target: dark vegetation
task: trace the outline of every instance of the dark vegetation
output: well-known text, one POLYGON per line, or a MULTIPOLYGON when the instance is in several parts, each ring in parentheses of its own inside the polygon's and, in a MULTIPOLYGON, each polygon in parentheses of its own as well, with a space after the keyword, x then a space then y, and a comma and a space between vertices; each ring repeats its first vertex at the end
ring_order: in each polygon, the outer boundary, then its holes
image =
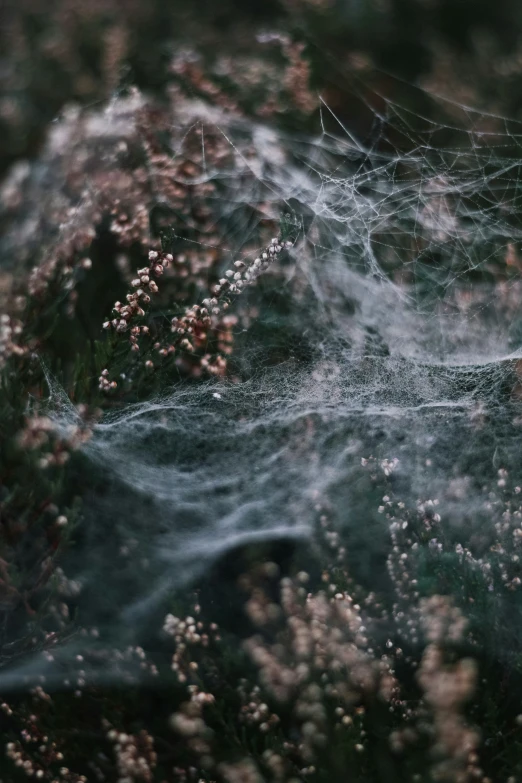
MULTIPOLYGON (((519 166, 522 8, 518 3, 289 0, 265 3, 97 2, 23 0, 5 3, 0 37, 0 662, 0 780, 239 783, 317 781, 516 781, 522 778, 522 666, 520 544, 520 361, 512 357, 455 373, 441 364, 423 371, 424 387, 409 386, 410 357, 389 366, 390 345, 381 324, 365 322, 358 294, 344 296, 328 278, 320 306, 298 268, 341 248, 352 271, 373 280, 377 273, 339 240, 346 191, 330 230, 302 195, 278 199, 285 165, 308 171, 305 135, 354 133, 360 149, 324 146, 317 168, 363 179, 357 198, 372 200, 375 164, 397 155, 393 184, 433 184, 435 196, 419 196, 424 222, 406 209, 400 232, 392 214, 371 237, 383 279, 409 291, 422 312, 485 313, 486 335, 491 298, 507 321, 513 351, 521 344, 519 166), (465 422, 451 409, 426 420, 426 433, 437 432, 438 476, 406 451, 412 430, 419 444, 424 434, 418 419, 353 424, 350 437, 366 446, 349 478, 306 500, 313 530, 309 536, 269 536, 223 549, 138 617, 123 610, 143 596, 156 568, 151 531, 168 547, 169 526, 148 498, 88 452, 100 422, 168 393, 201 394, 203 416, 207 415, 206 389, 229 389, 261 372, 307 370, 344 352, 351 341, 363 346, 349 376, 363 399, 366 380, 390 366, 389 388, 402 376, 408 404, 423 407, 428 389, 451 387, 450 402, 468 395, 478 402, 465 422), (253 130, 258 121, 273 129, 275 140, 268 155, 253 130), (452 288, 458 279, 470 294, 464 305, 452 288), (345 334, 331 313, 356 326, 345 334), (409 483, 414 470, 424 476, 422 489, 409 483), (419 176, 415 155, 427 166, 419 176), (331 355, 323 347, 335 335, 331 355)), ((226 456, 237 442, 216 436, 195 428, 179 441, 154 429, 142 448, 158 449, 157 471, 174 460, 189 472, 226 456)), ((297 464, 324 421, 313 410, 301 422, 263 423, 258 442, 292 446, 297 464)), ((229 414, 229 423, 255 417, 260 401, 244 398, 229 414)), ((321 448, 339 454, 346 446, 345 430, 332 427, 321 448)), ((188 505, 177 512, 180 531, 198 522, 188 505)), ((238 479, 251 454, 238 455, 238 479)))

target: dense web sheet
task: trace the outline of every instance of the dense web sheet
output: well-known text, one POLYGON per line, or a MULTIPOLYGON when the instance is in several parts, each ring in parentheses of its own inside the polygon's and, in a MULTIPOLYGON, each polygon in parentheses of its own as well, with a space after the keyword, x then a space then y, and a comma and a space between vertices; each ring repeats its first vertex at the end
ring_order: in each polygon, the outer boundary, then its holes
MULTIPOLYGON (((102 496, 93 491, 86 501, 82 536, 67 566, 84 589, 87 622, 130 643, 170 589, 192 583, 213 562, 243 544, 289 537, 310 540, 316 532, 315 504, 320 497, 330 504, 357 577, 370 588, 389 589, 384 565, 390 546, 389 525, 379 508, 382 499, 368 488, 366 460, 373 458, 390 494, 411 507, 434 497, 451 546, 473 546, 478 558, 486 552, 497 508, 493 500, 500 469, 518 475, 520 464, 517 360, 522 357, 522 338, 518 211, 521 203, 518 184, 520 127, 458 106, 466 125, 435 123, 389 103, 371 143, 355 138, 323 103, 317 136, 306 138, 219 114, 199 104, 186 104, 172 130, 175 138, 196 122, 220 132, 233 152, 229 169, 205 172, 209 181, 219 181, 221 218, 229 227, 230 259, 254 243, 261 215, 290 214, 299 231, 289 258, 236 302, 257 316, 239 324, 230 380, 166 384, 160 397, 105 415, 85 449, 85 457, 100 470, 108 484, 102 496)), ((67 428, 74 411, 50 380, 55 421, 67 428)), ((107 135, 114 135, 118 104, 95 116, 107 135)))

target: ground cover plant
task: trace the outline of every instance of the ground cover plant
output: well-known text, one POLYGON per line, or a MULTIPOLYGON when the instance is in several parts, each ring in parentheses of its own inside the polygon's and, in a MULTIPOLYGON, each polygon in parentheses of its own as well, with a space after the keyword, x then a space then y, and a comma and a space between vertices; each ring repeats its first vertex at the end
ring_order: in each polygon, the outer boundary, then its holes
MULTIPOLYGON (((349 4, 295 1, 255 9, 202 7, 198 20, 182 5, 95 3, 88 8, 63 0, 43 9, 34 1, 7 8, 0 122, 4 128, 0 190, 0 780, 238 783, 453 781, 518 781, 522 775, 522 502, 520 128, 515 92, 520 68, 517 40, 483 11, 445 36, 447 11, 416 3, 369 4, 367 18, 349 4), (408 13, 413 27, 392 45, 387 39, 408 13), (416 28, 427 20, 430 33, 412 45, 416 28)), ((517 11, 499 3, 499 13, 518 26, 517 11)))

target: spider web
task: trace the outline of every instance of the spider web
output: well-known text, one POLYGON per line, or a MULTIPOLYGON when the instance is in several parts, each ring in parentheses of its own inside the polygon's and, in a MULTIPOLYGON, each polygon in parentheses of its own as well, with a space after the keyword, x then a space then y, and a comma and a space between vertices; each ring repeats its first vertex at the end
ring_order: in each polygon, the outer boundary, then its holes
MULTIPOLYGON (((517 362, 522 356, 520 225, 520 125, 460 105, 461 124, 433 120, 386 100, 384 111, 374 112, 376 132, 369 143, 352 133, 323 101, 316 135, 304 135, 218 112, 199 103, 184 103, 171 129, 174 143, 195 123, 223 137, 233 154, 226 169, 205 168, 204 178, 218 185, 215 207, 226 229, 230 262, 242 252, 254 252, 264 217, 287 214, 298 229, 290 256, 235 302, 240 315, 229 380, 182 382, 167 379, 161 395, 105 415, 84 450, 88 461, 105 476, 106 488, 101 496, 91 489, 86 499, 82 539, 63 567, 83 585, 83 621, 121 643, 135 641, 171 591, 194 583, 217 558, 233 557, 237 547, 281 538, 310 541, 317 532, 317 502, 328 502, 356 578, 370 589, 392 590, 384 567, 391 547, 388 523, 379 508, 383 498, 368 486, 366 461, 373 458, 383 491, 414 509, 426 499, 436 499, 449 547, 471 545, 477 557, 487 558, 496 522, 505 509, 507 487, 498 483, 499 469, 517 481, 520 474, 520 415, 517 362)), ((110 113, 91 110, 89 121, 112 138, 125 110, 116 99, 110 113)), ((51 406, 60 427, 71 424, 71 407, 52 383, 51 406)), ((47 150, 44 166, 53 158, 47 150)))

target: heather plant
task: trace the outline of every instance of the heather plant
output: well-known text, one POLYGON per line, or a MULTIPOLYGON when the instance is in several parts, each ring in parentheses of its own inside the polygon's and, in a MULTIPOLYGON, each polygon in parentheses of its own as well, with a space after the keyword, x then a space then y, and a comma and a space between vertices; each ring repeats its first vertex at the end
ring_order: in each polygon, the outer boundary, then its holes
MULTIPOLYGON (((129 13, 130 32, 121 27, 116 6, 104 37, 103 103, 65 106, 34 160, 18 162, 6 173, 0 192, 2 270, 0 338, 0 662, 1 776, 6 780, 233 783, 319 781, 515 781, 521 776, 520 561, 520 232, 516 125, 458 104, 422 113, 373 93, 386 107, 370 110, 380 130, 376 140, 361 139, 318 86, 317 57, 289 25, 272 33, 259 24, 251 52, 172 46, 158 91, 118 83, 119 63, 131 58, 134 19, 160 19, 136 2, 129 13)), ((328 19, 330 3, 285 3, 302 21, 328 19)), ((82 29, 88 15, 96 31, 100 9, 66 9, 58 2, 52 13, 70 12, 82 29)), ((71 74, 75 47, 49 44, 71 74)))

